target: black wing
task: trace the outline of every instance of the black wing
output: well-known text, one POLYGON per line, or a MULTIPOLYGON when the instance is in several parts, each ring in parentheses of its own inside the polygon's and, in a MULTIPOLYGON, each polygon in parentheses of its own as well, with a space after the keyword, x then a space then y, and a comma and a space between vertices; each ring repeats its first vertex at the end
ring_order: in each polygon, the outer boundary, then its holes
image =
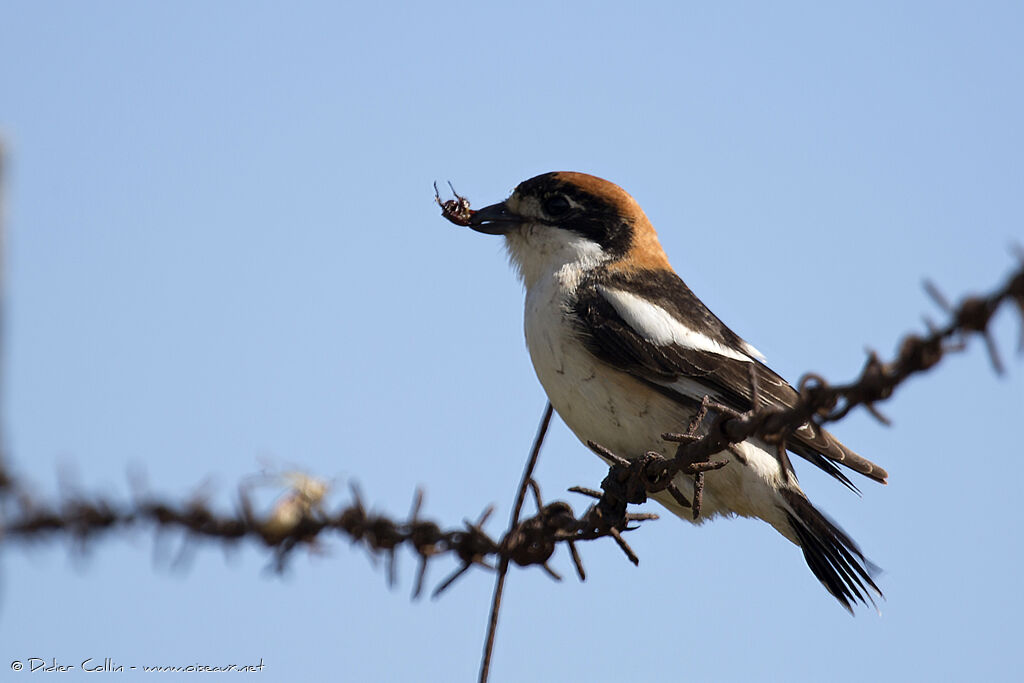
MULTIPOLYGON (((702 304, 679 277, 669 271, 620 272, 598 271, 580 284, 573 308, 580 335, 589 350, 598 358, 633 375, 662 393, 688 405, 708 394, 715 400, 738 411, 748 411, 752 406, 751 365, 756 367, 759 404, 791 408, 798 401, 798 393, 781 377, 754 357, 758 353, 727 327, 702 304), (650 340, 649 335, 632 327, 609 299, 616 292, 625 292, 655 303, 688 329, 701 331, 710 349, 650 340)), ((838 463, 884 484, 887 477, 885 470, 848 449, 825 430, 807 422, 787 442, 788 448, 854 490, 855 486, 834 463, 838 463)))

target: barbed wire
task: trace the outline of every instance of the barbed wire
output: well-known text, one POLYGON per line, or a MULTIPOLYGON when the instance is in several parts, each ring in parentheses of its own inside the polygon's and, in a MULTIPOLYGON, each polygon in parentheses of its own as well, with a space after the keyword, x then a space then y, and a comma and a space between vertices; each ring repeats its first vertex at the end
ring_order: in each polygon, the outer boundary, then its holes
POLYGON ((673 458, 666 458, 652 451, 639 459, 628 461, 593 442, 587 444, 601 456, 614 462, 600 492, 581 488, 573 490, 596 497, 603 508, 618 511, 627 503, 644 502, 649 495, 666 489, 679 504, 691 509, 695 520, 700 514, 704 472, 725 467, 727 460, 710 460, 713 455, 729 451, 731 447, 755 435, 775 446, 784 471, 791 469, 787 453, 787 439, 808 421, 820 425, 844 419, 855 407, 863 406, 875 418, 887 426, 890 422, 874 405, 891 397, 895 389, 911 376, 930 370, 949 354, 964 350, 971 336, 982 336, 996 374, 1005 372, 988 325, 998 309, 1007 303, 1015 308, 1022 325, 1018 347, 1024 352, 1024 256, 1020 256, 1021 265, 1003 285, 987 296, 967 296, 955 307, 951 306, 932 283, 926 283, 926 289, 950 317, 945 326, 938 327, 926 320, 929 331, 927 335, 907 334, 901 342, 895 359, 885 363, 872 350, 858 377, 847 384, 831 384, 818 374, 806 372, 797 383, 799 398, 790 409, 759 405, 756 366, 751 366, 752 409, 741 413, 713 402, 708 396, 686 432, 662 434, 665 440, 679 444, 673 458), (695 477, 694 501, 688 501, 672 482, 675 475, 681 472, 695 477), (705 434, 698 435, 709 420, 705 434))
MULTIPOLYGON (((474 566, 498 571, 480 678, 486 681, 505 575, 511 565, 539 567, 554 579, 562 578, 547 563, 559 545, 566 545, 580 580, 586 576, 576 543, 611 537, 634 565, 640 562, 622 535, 658 515, 629 512, 628 505, 646 502, 647 496, 664 490, 699 517, 704 473, 727 465, 728 459, 711 459, 754 435, 776 445, 780 458, 785 458, 788 436, 809 421, 820 424, 841 420, 860 405, 881 421, 888 422, 874 404, 885 401, 908 377, 934 369, 948 354, 964 350, 972 337, 982 337, 997 374, 1005 370, 989 329, 997 310, 1010 304, 1022 322, 1019 350, 1024 351, 1024 254, 1017 254, 1021 263, 1003 284, 988 295, 966 297, 953 307, 931 282, 925 287, 949 318, 942 327, 926 321, 927 333, 905 335, 894 358, 886 363, 872 351, 859 375, 847 384, 831 384, 818 374, 806 373, 798 383, 799 400, 790 408, 757 407, 758 377, 751 375, 752 410, 740 413, 705 399, 702 410, 684 432, 661 435, 678 446, 670 459, 653 452, 631 462, 593 442, 589 446, 612 463, 599 491, 576 486, 569 490, 596 498, 579 517, 566 501, 544 502, 532 473, 552 411, 548 404, 518 491, 511 522, 499 538, 483 530, 494 507, 455 527, 443 528, 437 522, 422 518, 423 492, 416 491, 409 517, 402 519, 368 511, 357 486, 351 486, 351 501, 327 512, 328 484, 308 474, 290 473, 288 490, 267 512, 258 512, 248 489, 240 486, 235 514, 217 512, 203 496, 180 502, 143 493, 128 501, 71 493, 54 502, 41 502, 7 467, 0 451, 0 544, 40 542, 53 537, 68 537, 80 548, 104 535, 132 528, 180 529, 188 540, 213 539, 232 545, 248 539, 270 550, 272 568, 282 572, 296 548, 314 548, 328 532, 342 534, 376 558, 385 558, 389 585, 396 583, 395 555, 405 545, 420 560, 412 595, 422 594, 428 564, 447 555, 457 560, 458 568, 436 586, 432 595, 440 595, 474 566), (680 473, 695 477, 694 500, 687 500, 671 481, 680 473), (519 519, 529 489, 538 511, 531 517, 519 519)), ((465 210, 459 202, 450 209, 465 210)))
MULTIPOLYGON (((387 562, 389 583, 394 583, 394 554, 405 544, 421 560, 414 595, 421 594, 427 562, 447 554, 459 560, 459 569, 435 588, 434 595, 439 595, 473 565, 493 569, 495 560, 506 558, 522 566, 540 564, 552 577, 558 574, 545 564, 557 543, 591 540, 620 534, 618 529, 577 529, 571 506, 561 502, 541 506, 539 513, 517 525, 513 532, 497 540, 483 529, 494 508, 488 507, 473 521, 466 520, 461 527, 444 529, 436 522, 421 518, 423 492, 416 491, 410 516, 404 520, 369 511, 357 486, 351 486, 351 501, 331 512, 325 511, 326 483, 303 473, 289 473, 293 485, 266 514, 258 513, 248 492, 240 489, 236 514, 218 513, 204 496, 181 502, 146 494, 124 503, 105 496, 66 493, 64 499, 49 503, 37 500, 18 479, 5 470, 0 472, 0 544, 39 542, 55 537, 68 537, 78 548, 120 530, 150 526, 164 530, 178 529, 194 540, 211 539, 233 544, 249 539, 272 551, 272 567, 283 571, 292 553, 299 547, 314 547, 327 532, 338 532, 387 562)), ((655 518, 648 514, 629 514, 629 521, 655 518)))
MULTIPOLYGON (((650 450, 643 457, 628 460, 597 443, 588 441, 588 446, 611 464, 599 491, 582 487, 569 489, 598 499, 578 521, 581 528, 606 529, 635 565, 638 559, 616 530, 625 530, 632 519, 627 505, 644 503, 650 495, 665 490, 683 507, 691 508, 694 520, 700 516, 705 473, 727 466, 728 459, 711 460, 754 435, 774 445, 784 473, 792 470, 787 453, 787 437, 810 421, 819 426, 845 418, 855 407, 864 406, 870 414, 887 426, 890 422, 873 404, 890 398, 896 388, 911 376, 934 368, 947 354, 964 350, 971 335, 982 336, 997 375, 1005 371, 989 328, 996 311, 1006 302, 1015 308, 1021 324, 1018 352, 1024 352, 1024 255, 1018 250, 1019 267, 1002 286, 988 296, 968 296, 954 308, 931 282, 925 282, 926 290, 951 319, 940 329, 926 319, 928 335, 907 334, 900 343, 897 358, 885 364, 872 350, 859 376, 848 384, 832 385, 816 373, 807 373, 798 381, 799 398, 791 408, 781 409, 760 404, 756 366, 751 364, 751 410, 742 413, 716 403, 706 396, 686 432, 662 434, 663 439, 679 444, 672 459, 650 450), (679 473, 694 476, 694 499, 689 501, 673 482, 679 473)), ((496 581, 478 681, 487 682, 508 560, 503 557, 496 581)), ((520 488, 519 501, 527 485, 533 488, 541 509, 539 490, 531 475, 546 425, 545 418, 520 488)), ((454 214, 457 223, 469 213, 468 202, 456 193, 456 200, 438 201, 445 215, 454 214)), ((567 542, 581 580, 586 577, 571 537, 567 542)), ((515 515, 505 536, 509 539, 518 529, 515 515)))

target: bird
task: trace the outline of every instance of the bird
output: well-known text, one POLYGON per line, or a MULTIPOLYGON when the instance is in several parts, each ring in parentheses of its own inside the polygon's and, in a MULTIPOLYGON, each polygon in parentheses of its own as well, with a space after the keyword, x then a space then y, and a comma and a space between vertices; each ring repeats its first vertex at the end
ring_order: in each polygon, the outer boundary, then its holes
MULTIPOLYGON (((541 174, 520 183, 506 200, 471 212, 465 199, 458 197, 465 214, 459 223, 480 233, 503 236, 510 260, 525 288, 524 327, 526 343, 535 373, 559 417, 583 443, 596 444, 629 461, 652 451, 671 458, 677 445, 662 438, 666 432, 680 432, 701 409, 747 411, 759 405, 783 409, 795 405, 800 395, 789 383, 765 365, 763 355, 724 324, 697 297, 672 268, 656 232, 640 205, 617 184, 585 173, 564 171, 541 174)), ((810 571, 847 611, 883 595, 875 581, 877 571, 855 542, 807 499, 785 451, 754 436, 721 453, 730 461, 724 468, 705 474, 699 519, 666 490, 651 496, 679 517, 698 523, 720 516, 760 518, 801 549, 810 571)), ((808 421, 788 436, 785 448, 857 491, 840 466, 885 485, 887 471, 854 452, 820 426, 808 421)), ((696 475, 678 473, 673 482, 678 491, 692 500, 696 475)))

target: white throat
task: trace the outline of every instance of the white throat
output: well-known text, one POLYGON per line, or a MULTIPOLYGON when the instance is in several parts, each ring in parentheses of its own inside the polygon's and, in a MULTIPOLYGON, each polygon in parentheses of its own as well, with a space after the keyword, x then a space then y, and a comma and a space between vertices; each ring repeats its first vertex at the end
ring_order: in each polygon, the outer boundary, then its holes
MULTIPOLYGON (((576 280, 582 274, 608 261, 610 257, 597 243, 570 231, 542 224, 524 224, 506 235, 506 246, 511 260, 528 292, 542 279, 557 274, 564 276, 572 274, 576 280)), ((567 283, 574 289, 575 283, 567 283)))

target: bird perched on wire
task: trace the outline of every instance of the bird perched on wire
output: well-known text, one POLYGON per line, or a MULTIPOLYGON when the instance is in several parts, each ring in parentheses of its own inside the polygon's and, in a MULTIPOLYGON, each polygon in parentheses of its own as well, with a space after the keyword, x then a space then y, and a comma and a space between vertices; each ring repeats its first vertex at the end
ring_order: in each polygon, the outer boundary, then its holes
MULTIPOLYGON (((597 443, 625 459, 635 459, 652 450, 670 458, 676 447, 660 435, 683 429, 707 402, 740 412, 752 409, 755 395, 759 404, 781 408, 794 406, 799 395, 788 383, 762 363, 762 355, 719 320, 689 289, 670 265, 651 223, 635 200, 616 184, 582 173, 554 171, 526 180, 504 201, 464 215, 460 223, 482 233, 504 236, 512 262, 525 286, 525 337, 535 371, 557 413, 581 441, 597 443)), ((706 475, 700 521, 719 515, 761 518, 802 549, 807 565, 828 591, 849 611, 853 602, 865 603, 881 593, 872 577, 871 566, 855 543, 811 504, 800 488, 788 457, 757 437, 731 447, 728 466, 706 475)), ((850 450, 821 427, 808 422, 787 437, 788 449, 854 489, 838 464, 884 484, 888 473, 850 450)), ((685 520, 693 517, 674 497, 662 490, 653 497, 685 520)), ((679 473, 673 483, 682 494, 693 497, 695 477, 679 473)))

